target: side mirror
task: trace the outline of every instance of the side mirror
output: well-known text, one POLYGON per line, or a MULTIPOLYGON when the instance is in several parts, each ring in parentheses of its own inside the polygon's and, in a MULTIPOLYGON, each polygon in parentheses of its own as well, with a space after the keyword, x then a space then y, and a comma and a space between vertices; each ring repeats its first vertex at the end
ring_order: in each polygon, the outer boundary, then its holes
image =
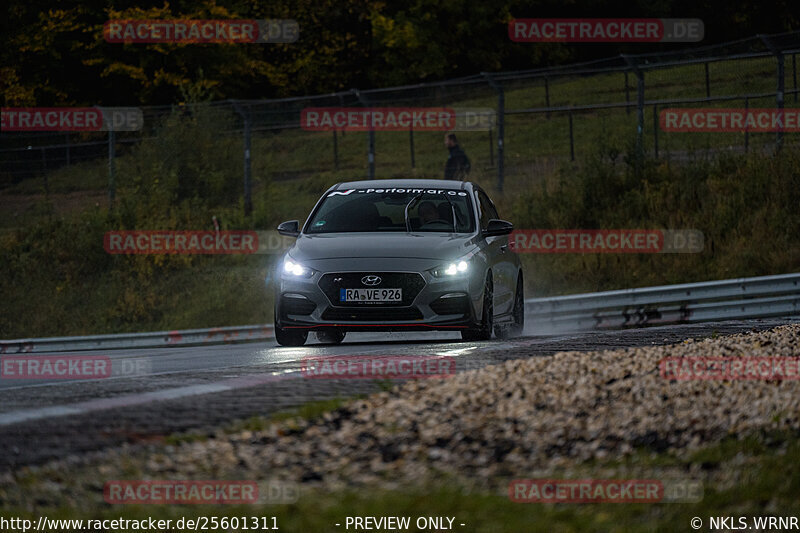
POLYGON ((483 235, 487 237, 490 236, 497 236, 506 235, 510 234, 513 230, 513 225, 509 222, 503 220, 495 219, 490 219, 487 225, 487 228, 483 230, 483 235))
POLYGON ((293 220, 284 222, 278 225, 277 230, 279 234, 292 237, 297 237, 300 235, 299 224, 299 220, 293 220))

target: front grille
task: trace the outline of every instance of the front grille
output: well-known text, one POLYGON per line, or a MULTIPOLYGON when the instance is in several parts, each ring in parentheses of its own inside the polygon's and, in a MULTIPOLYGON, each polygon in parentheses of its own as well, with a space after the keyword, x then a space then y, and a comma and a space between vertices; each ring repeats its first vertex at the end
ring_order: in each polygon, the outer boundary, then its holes
POLYGON ((406 321, 419 320, 424 317, 417 307, 412 307, 404 308, 369 306, 371 307, 347 308, 328 308, 322 315, 322 320, 334 321, 353 322, 376 321, 380 322, 393 321, 406 321))
POLYGON ((316 304, 313 302, 305 298, 294 298, 283 296, 281 299, 281 309, 284 316, 289 315, 310 315, 316 308, 316 304))
POLYGON ((440 297, 430 304, 431 309, 438 315, 466 315, 469 311, 469 298, 464 294, 463 296, 444 298, 445 297, 440 297))
POLYGON ((385 272, 348 272, 344 273, 328 273, 323 275, 318 283, 320 288, 329 299, 332 305, 339 307, 362 307, 366 306, 375 307, 407 307, 411 305, 416 297, 426 284, 423 277, 417 273, 385 272), (354 302, 345 303, 339 301, 340 289, 351 289, 354 288, 402 288, 402 302, 374 304, 376 303, 354 302), (361 280, 366 275, 375 275, 380 276, 382 280, 379 285, 372 287, 366 287, 361 280))

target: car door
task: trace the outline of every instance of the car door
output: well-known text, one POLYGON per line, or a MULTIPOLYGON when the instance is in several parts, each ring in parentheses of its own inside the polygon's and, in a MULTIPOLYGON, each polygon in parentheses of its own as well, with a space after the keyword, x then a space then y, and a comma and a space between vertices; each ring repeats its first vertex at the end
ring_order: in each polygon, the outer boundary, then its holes
MULTIPOLYGON (((485 237, 486 249, 493 274, 494 296, 494 307, 496 315, 508 313, 512 310, 514 294, 515 270, 513 263, 510 258, 508 235, 485 237)), ((486 193, 480 189, 476 189, 476 198, 480 213, 480 227, 481 231, 485 230, 489 220, 500 218, 494 205, 486 193)))

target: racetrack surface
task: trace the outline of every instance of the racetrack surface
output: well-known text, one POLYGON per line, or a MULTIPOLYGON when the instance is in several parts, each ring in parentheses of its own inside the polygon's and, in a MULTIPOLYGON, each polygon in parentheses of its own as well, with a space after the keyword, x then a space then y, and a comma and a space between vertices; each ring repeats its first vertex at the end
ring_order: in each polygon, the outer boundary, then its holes
POLYGON ((512 359, 544 356, 567 350, 585 351, 677 343, 686 339, 761 330, 800 320, 796 317, 781 318, 552 335, 530 334, 508 341, 462 342, 456 333, 350 334, 342 345, 324 345, 312 342, 301 348, 278 347, 273 341, 247 344, 81 353, 85 355, 108 355, 115 366, 135 369, 135 375, 77 381, 42 381, 0 380, 0 448, 7 451, 0 456, 1 471, 125 443, 146 443, 161 440, 164 436, 183 431, 205 432, 239 419, 268 414, 314 400, 344 397, 381 390, 381 384, 373 380, 331 379, 305 379, 299 374, 303 358, 352 355, 385 356, 455 356, 458 372, 512 359))

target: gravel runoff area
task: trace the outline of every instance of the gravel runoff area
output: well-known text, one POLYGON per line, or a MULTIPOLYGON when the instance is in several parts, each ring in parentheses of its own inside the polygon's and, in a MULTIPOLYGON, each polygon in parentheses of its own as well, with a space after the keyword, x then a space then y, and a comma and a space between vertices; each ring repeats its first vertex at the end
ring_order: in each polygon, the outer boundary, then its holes
POLYGON ((509 479, 584 465, 592 459, 614 460, 641 448, 680 454, 719 441, 729 435, 743 436, 762 430, 797 430, 800 426, 800 382, 796 380, 669 380, 661 376, 658 363, 665 357, 800 357, 800 323, 764 331, 700 340, 689 339, 679 344, 593 352, 560 352, 551 356, 514 360, 447 378, 412 381, 361 400, 355 400, 317 420, 293 419, 277 422, 260 431, 219 432, 207 440, 171 445, 153 445, 128 456, 125 447, 99 452, 83 459, 55 462, 0 477, 0 500, 22 505, 34 493, 38 504, 63 503, 64 494, 78 504, 85 498, 100 500, 105 479, 256 479, 277 478, 323 488, 366 485, 389 488, 421 484, 441 476, 466 480, 477 487, 505 490, 509 479))

